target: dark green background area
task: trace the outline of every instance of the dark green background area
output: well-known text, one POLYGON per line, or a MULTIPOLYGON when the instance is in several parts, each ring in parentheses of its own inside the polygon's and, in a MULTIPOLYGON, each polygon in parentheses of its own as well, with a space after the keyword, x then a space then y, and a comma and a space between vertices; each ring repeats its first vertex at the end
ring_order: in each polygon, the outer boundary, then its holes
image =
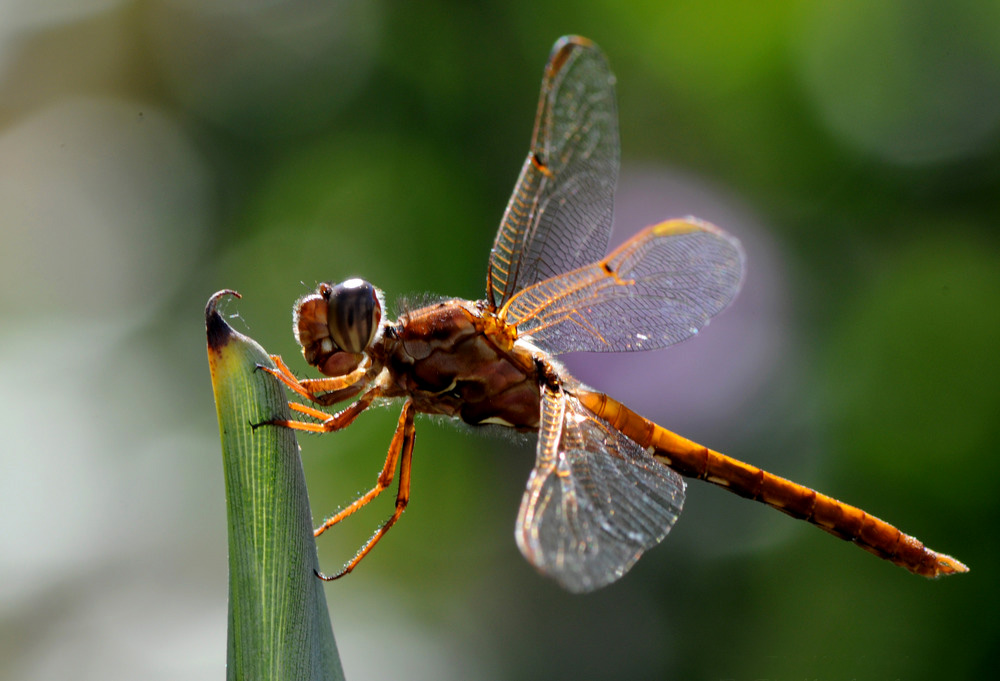
MULTIPOLYGON (((195 323, 209 294, 224 287, 241 291, 234 325, 307 374, 290 332, 292 302, 320 281, 363 276, 385 291, 395 313, 428 294, 480 298, 493 235, 527 149, 543 65, 553 40, 566 33, 584 34, 602 46, 617 76, 624 170, 673 172, 729 202, 753 231, 720 223, 750 246, 765 238, 774 262, 748 261, 748 289, 774 276, 767 290, 784 311, 767 336, 783 350, 752 391, 729 401, 705 400, 693 418, 649 413, 670 429, 866 509, 971 566, 970 574, 933 582, 910 575, 808 526, 699 482, 689 486, 686 510, 671 535, 618 584, 590 596, 571 596, 533 572, 513 545, 513 522, 534 455, 529 445, 418 417, 411 505, 397 526, 353 574, 326 589, 347 678, 440 678, 807 679, 983 679, 994 670, 997 648, 1000 390, 1000 5, 993 2, 565 2, 337 3, 289 3, 255 12, 198 10, 197 3, 141 2, 36 39, 56 51, 69 39, 90 40, 110 21, 127 37, 119 57, 127 77, 86 87, 168 112, 204 160, 210 217, 194 273, 175 283, 158 313, 137 321, 136 340, 156 346, 163 361, 196 368, 203 336, 195 323), (419 657, 426 641, 433 642, 434 659, 419 657)), ((375 483, 399 411, 392 406, 367 413, 342 434, 300 438, 314 513, 318 521, 375 483)), ((334 572, 391 511, 386 498, 320 539, 320 562, 334 572)), ((176 427, 211 434, 215 416, 205 375, 183 373, 191 399, 176 427)), ((642 390, 658 385, 658 366, 670 367, 672 349, 650 360, 642 390)), ((717 373, 659 387, 675 400, 717 373)), ((734 362, 744 352, 738 338, 718 341, 734 362)), ((197 455, 206 471, 219 467, 209 451, 197 455)), ((614 397, 634 404, 627 388, 615 387, 614 397)), ((679 204, 665 218, 696 210, 679 204)), ((714 326, 691 343, 711 342, 714 326)))

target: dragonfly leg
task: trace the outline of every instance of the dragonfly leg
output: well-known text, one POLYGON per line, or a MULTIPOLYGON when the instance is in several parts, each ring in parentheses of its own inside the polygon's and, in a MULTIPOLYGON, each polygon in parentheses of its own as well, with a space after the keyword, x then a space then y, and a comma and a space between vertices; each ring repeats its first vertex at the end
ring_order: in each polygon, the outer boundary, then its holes
POLYGON ((314 379, 298 379, 291 371, 279 355, 269 355, 277 368, 273 369, 269 367, 258 365, 259 369, 272 375, 292 391, 309 400, 320 404, 327 405, 346 399, 361 390, 360 385, 371 365, 371 360, 367 356, 356 369, 344 375, 314 379))
POLYGON ((331 527, 352 514, 371 501, 390 485, 393 479, 397 461, 400 461, 400 472, 394 512, 348 563, 337 574, 327 575, 317 572, 317 576, 326 581, 337 579, 351 572, 397 521, 407 506, 409 499, 412 452, 415 436, 413 402, 407 401, 404 405, 382 470, 374 487, 350 505, 326 521, 314 531, 314 535, 318 536, 331 527))
POLYGON ((261 425, 271 425, 285 427, 305 432, 324 433, 336 431, 349 426, 362 412, 366 410, 380 393, 377 387, 371 389, 365 393, 356 401, 344 409, 332 415, 328 413, 303 404, 292 402, 287 403, 290 409, 317 419, 318 423, 296 420, 274 419, 257 424, 253 427, 261 425))

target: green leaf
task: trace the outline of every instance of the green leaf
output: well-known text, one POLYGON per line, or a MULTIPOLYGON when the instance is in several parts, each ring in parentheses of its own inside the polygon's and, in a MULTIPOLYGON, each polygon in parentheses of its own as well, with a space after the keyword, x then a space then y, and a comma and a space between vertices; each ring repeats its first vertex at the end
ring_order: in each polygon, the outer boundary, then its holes
POLYGON ((217 311, 218 300, 234 291, 221 291, 210 298, 206 311, 208 355, 220 427, 226 487, 229 547, 229 609, 227 679, 344 679, 321 582, 314 574, 318 564, 306 487, 297 443, 291 429, 267 426, 254 428, 250 426, 274 418, 290 418, 283 388, 271 375, 257 369, 257 365, 274 366, 258 343, 232 329, 217 311))

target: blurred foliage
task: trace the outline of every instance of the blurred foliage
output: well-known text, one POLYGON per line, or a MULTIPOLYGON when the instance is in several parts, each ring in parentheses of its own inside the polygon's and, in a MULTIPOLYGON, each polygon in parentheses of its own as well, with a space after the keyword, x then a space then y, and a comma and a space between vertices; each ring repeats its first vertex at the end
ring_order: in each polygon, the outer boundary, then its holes
MULTIPOLYGON (((113 365, 127 349, 127 366, 156 367, 146 410, 126 391, 99 411, 148 428, 135 438, 175 436, 177 427, 211 444, 215 428, 195 319, 207 294, 232 287, 244 294, 234 324, 304 372, 289 330, 291 304, 319 281, 364 276, 386 291, 395 313, 431 295, 482 296, 488 247, 528 145, 542 67, 552 41, 577 32, 601 44, 617 76, 624 167, 682 171, 768 233, 784 305, 781 357, 760 385, 725 410, 707 401, 690 437, 863 507, 970 565, 972 573, 931 584, 762 507, 696 483, 674 534, 619 584, 589 597, 571 597, 533 573, 513 547, 511 528, 532 458, 530 447, 418 418, 411 505, 401 522, 352 576, 327 588, 348 678, 396 675, 454 678, 980 678, 994 667, 998 504, 990 482, 998 474, 1000 235, 1000 5, 992 0, 713 2, 457 2, 107 0, 61 16, 14 9, 0 33, 0 276, 6 333, 60 341, 10 344, 34 352, 24 366, 47 367, 94 321, 125 328, 95 366, 113 365), (66 134, 81 99, 114 103, 103 134, 66 134), (342 634, 349 628, 368 634, 363 647, 342 634), (51 306, 25 305, 25 288, 51 306), (128 289, 108 306, 102 291, 128 289), (46 277, 23 263, 45 262, 46 277)), ((375 482, 398 412, 389 407, 364 414, 348 431, 301 442, 314 515, 324 517, 375 482)), ((347 559, 389 512, 392 500, 358 515, 320 542, 320 562, 328 570, 347 559)), ((188 487, 218 464, 210 450, 178 457, 188 487)), ((177 547, 193 543, 183 532, 204 521, 180 514, 177 547)), ((769 275, 751 258, 747 291, 769 275)), ((105 450, 79 436, 90 466, 105 450)), ((752 247, 756 237, 737 222, 724 225, 752 247)), ((15 631, 24 611, 10 606, 3 627, 15 631)), ((19 414, 25 395, 11 392, 7 414, 19 414)), ((686 385, 663 382, 663 392, 684 398, 686 385)), ((208 507, 189 498, 193 515, 208 507)), ((723 352, 741 352, 738 337, 723 352)))

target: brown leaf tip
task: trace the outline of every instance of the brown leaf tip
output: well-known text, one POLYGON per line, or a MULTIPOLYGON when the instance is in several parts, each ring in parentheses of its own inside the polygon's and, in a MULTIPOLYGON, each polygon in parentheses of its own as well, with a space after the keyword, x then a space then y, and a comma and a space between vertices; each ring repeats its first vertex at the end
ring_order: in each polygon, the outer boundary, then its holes
POLYGON ((236 298, 241 298, 240 294, 234 290, 226 289, 217 292, 210 297, 205 309, 207 342, 209 349, 220 349, 228 343, 234 332, 232 328, 222 317, 219 313, 217 307, 219 300, 226 296, 232 296, 236 298))

